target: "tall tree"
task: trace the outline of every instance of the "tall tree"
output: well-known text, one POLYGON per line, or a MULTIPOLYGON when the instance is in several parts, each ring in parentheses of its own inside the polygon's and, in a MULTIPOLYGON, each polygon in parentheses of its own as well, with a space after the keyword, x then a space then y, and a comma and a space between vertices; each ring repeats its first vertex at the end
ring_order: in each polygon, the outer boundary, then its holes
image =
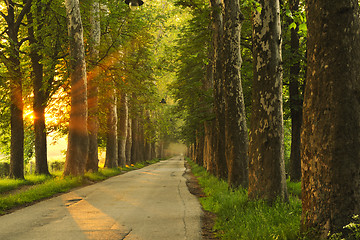
POLYGON ((1 60, 7 68, 10 80, 10 94, 11 104, 10 108, 11 118, 10 122, 11 126, 10 169, 10 176, 14 178, 24 178, 24 134, 23 111, 22 86, 22 75, 20 63, 20 48, 24 41, 25 40, 19 39, 19 32, 23 19, 30 10, 31 4, 31 0, 24 1, 20 12, 15 9, 22 5, 10 0, 5 1, 7 11, 7 15, 2 12, 0 14, 6 22, 7 26, 6 30, 8 46, 1 44, 1 47, 6 49, 7 55, 2 50, 0 53, 1 60))
POLYGON ((274 201, 278 196, 287 200, 287 191, 285 175, 283 144, 283 120, 282 97, 281 36, 280 13, 279 0, 259 0, 261 11, 255 10, 253 21, 253 46, 254 74, 252 94, 252 107, 250 129, 249 164, 249 197, 253 199, 260 198, 270 201, 274 201))
POLYGON ((359 4, 357 0, 342 0, 336 1, 316 0, 309 0, 306 7, 308 30, 308 62, 307 79, 305 92, 301 155, 302 159, 302 229, 304 233, 311 232, 314 239, 327 238, 329 232, 346 232, 342 227, 352 221, 352 215, 360 211, 360 112, 360 35, 359 4))
MULTIPOLYGON (((290 177, 291 181, 300 181, 301 177, 301 169, 300 146, 300 139, 302 120, 302 103, 303 105, 302 97, 300 91, 300 84, 299 77, 300 69, 300 65, 299 32, 298 34, 299 28, 293 17, 292 22, 297 26, 290 29, 291 33, 290 40, 290 52, 291 56, 290 59, 289 94, 290 101, 291 123, 291 143, 290 166, 290 177)), ((296 14, 299 9, 299 0, 289 0, 289 8, 292 13, 296 14)))
POLYGON ((127 138, 128 118, 128 106, 127 102, 128 102, 126 93, 122 91, 120 94, 120 100, 118 105, 119 107, 118 116, 119 114, 118 121, 118 165, 121 166, 125 166, 126 164, 126 144, 127 138))
POLYGON ((236 186, 248 187, 248 133, 246 123, 246 118, 244 101, 240 75, 241 63, 240 41, 241 37, 241 27, 243 16, 240 10, 239 0, 224 0, 224 7, 225 11, 224 16, 224 56, 226 56, 224 67, 225 109, 225 152, 228 170, 228 181, 229 185, 236 186))
POLYGON ((40 46, 43 45, 42 40, 36 37, 35 32, 36 30, 41 31, 44 23, 41 14, 43 11, 43 5, 37 0, 33 1, 34 11, 30 11, 27 15, 28 23, 28 31, 30 46, 30 54, 32 69, 34 100, 33 104, 34 120, 35 142, 35 172, 39 174, 50 174, 48 169, 47 154, 47 146, 45 116, 45 110, 48 98, 49 92, 47 90, 50 86, 44 86, 44 78, 43 80, 44 70, 43 65, 41 62, 43 58, 40 53, 40 46), (35 31, 34 21, 34 18, 37 18, 40 23, 35 31))
POLYGON ((65 0, 65 4, 68 21, 68 32, 70 44, 70 74, 71 94, 70 92, 71 100, 71 105, 69 125, 68 147, 67 152, 64 170, 64 175, 82 175, 84 172, 88 154, 88 150, 89 144, 87 126, 87 118, 88 114, 87 109, 87 78, 85 58, 85 53, 83 35, 83 29, 78 0, 65 0))
POLYGON ((214 71, 214 110, 216 118, 215 124, 216 134, 215 138, 216 144, 215 152, 216 166, 216 175, 221 178, 227 179, 227 166, 225 154, 225 105, 223 75, 223 64, 224 60, 223 47, 224 22, 223 15, 223 5, 222 1, 216 0, 211 0, 211 15, 213 27, 213 37, 214 57, 213 61, 214 71))
POLYGON ((132 157, 131 153, 132 147, 132 121, 128 114, 127 124, 126 135, 125 156, 126 154, 126 163, 128 166, 131 162, 132 157))
POLYGON ((112 88, 108 90, 107 99, 108 97, 107 104, 107 124, 106 135, 107 133, 106 142, 106 152, 105 167, 110 168, 114 168, 118 166, 118 157, 117 134, 117 106, 116 89, 112 88))
POLYGON ((101 32, 100 23, 100 5, 97 0, 93 0, 90 5, 90 46, 89 52, 90 56, 90 61, 92 64, 92 69, 88 75, 88 120, 87 120, 89 135, 89 149, 87 161, 86 166, 86 170, 95 172, 98 171, 98 132, 99 126, 98 115, 98 81, 100 73, 100 67, 96 65, 99 59, 99 52, 101 32))

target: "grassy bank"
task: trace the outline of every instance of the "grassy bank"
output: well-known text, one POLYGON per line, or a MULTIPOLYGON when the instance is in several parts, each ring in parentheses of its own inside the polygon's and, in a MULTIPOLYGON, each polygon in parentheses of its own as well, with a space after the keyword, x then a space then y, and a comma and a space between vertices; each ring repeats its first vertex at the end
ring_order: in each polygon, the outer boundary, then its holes
POLYGON ((110 177, 118 175, 125 172, 141 168, 160 161, 156 159, 154 160, 148 161, 125 167, 109 169, 105 168, 99 169, 99 172, 95 173, 87 173, 83 176, 79 177, 63 177, 61 172, 55 172, 52 176, 40 175, 26 175, 24 180, 16 179, 0 179, 0 214, 4 214, 11 209, 22 206, 56 195, 56 194, 66 192, 74 188, 86 185, 92 182, 96 182, 104 180, 110 177))
POLYGON ((247 195, 247 191, 243 189, 239 189, 233 190, 229 189, 227 183, 218 179, 206 172, 204 168, 201 167, 190 161, 193 173, 198 176, 199 182, 203 189, 207 197, 201 198, 200 201, 205 210, 215 213, 217 217, 214 229, 222 239, 236 240, 245 239, 298 239, 300 231, 301 202, 298 196, 300 193, 300 183, 291 184, 289 188, 290 195, 290 199, 289 203, 284 203, 279 201, 270 206, 263 201, 249 201, 247 195))

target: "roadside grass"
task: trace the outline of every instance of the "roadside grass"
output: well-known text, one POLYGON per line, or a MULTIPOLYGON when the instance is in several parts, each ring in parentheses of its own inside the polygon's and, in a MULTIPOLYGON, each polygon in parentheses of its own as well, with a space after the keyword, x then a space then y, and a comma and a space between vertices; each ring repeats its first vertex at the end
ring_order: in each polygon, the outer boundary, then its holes
POLYGON ((89 184, 89 181, 96 182, 101 181, 128 171, 135 170, 160 161, 160 159, 155 159, 141 163, 137 163, 133 165, 122 168, 100 168, 98 172, 91 173, 87 173, 83 176, 75 177, 71 176, 63 177, 61 171, 54 172, 51 176, 43 175, 26 175, 25 180, 17 179, 7 179, 9 178, 0 179, 0 215, 5 214, 8 210, 35 202, 55 195, 59 193, 67 192, 71 189, 89 184), (25 190, 21 189, 21 187, 26 185, 30 185, 25 190), (9 192, 13 190, 16 190, 15 192, 9 192))
POLYGON ((202 187, 207 197, 201 198, 200 201, 205 210, 215 213, 217 217, 214 228, 221 239, 231 240, 235 239, 239 240, 244 239, 298 239, 300 234, 301 200, 297 197, 299 189, 297 184, 289 188, 290 196, 289 203, 284 203, 281 201, 277 201, 271 205, 261 200, 253 201, 248 200, 247 194, 247 190, 243 189, 229 189, 228 185, 225 181, 219 180, 210 174, 203 168, 189 160, 193 174, 198 176, 199 183, 202 187))
POLYGON ((42 183, 46 181, 47 180, 52 178, 51 176, 43 175, 27 175, 26 174, 25 179, 12 179, 6 178, 0 179, 0 194, 6 192, 19 188, 20 186, 27 185, 33 185, 42 183))

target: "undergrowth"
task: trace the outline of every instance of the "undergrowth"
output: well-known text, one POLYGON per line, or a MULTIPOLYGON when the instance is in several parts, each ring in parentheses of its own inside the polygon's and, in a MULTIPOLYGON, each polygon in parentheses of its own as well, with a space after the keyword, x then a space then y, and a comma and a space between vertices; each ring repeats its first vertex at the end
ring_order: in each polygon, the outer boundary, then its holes
POLYGON ((299 193, 299 184, 294 184, 290 190, 291 193, 289 203, 285 203, 281 201, 277 201, 271 205, 261 200, 255 201, 250 201, 247 196, 247 190, 243 189, 229 189, 228 185, 225 181, 219 180, 210 174, 203 168, 190 161, 193 174, 198 176, 199 182, 203 189, 207 197, 201 198, 200 201, 205 210, 215 213, 217 217, 214 229, 222 239, 236 240, 245 239, 298 239, 300 231, 301 201, 297 196, 299 193))

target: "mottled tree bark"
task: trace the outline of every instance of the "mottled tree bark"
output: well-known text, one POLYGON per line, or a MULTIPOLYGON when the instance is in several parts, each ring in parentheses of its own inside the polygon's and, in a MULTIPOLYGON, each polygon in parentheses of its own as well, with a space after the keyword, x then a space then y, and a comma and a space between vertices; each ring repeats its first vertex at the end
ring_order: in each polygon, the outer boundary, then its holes
POLYGON ((249 198, 254 199, 260 198, 271 202, 278 198, 287 199, 287 191, 285 175, 283 140, 283 120, 282 97, 281 40, 280 9, 278 0, 260 0, 261 12, 255 11, 253 23, 253 41, 254 75, 252 94, 252 106, 250 130, 249 163, 249 198))
POLYGON ((215 159, 217 163, 216 175, 223 179, 227 179, 228 172, 227 165, 225 155, 225 107, 224 96, 223 73, 223 64, 224 60, 223 55, 223 30, 224 26, 223 19, 223 3, 219 0, 211 0, 211 13, 213 29, 213 34, 214 62, 214 75, 213 73, 214 81, 214 110, 216 118, 215 123, 216 134, 215 137, 216 144, 215 153, 215 159))
MULTIPOLYGON (((300 139, 302 120, 302 97, 300 91, 299 75, 300 71, 300 61, 299 44, 299 40, 298 27, 291 29, 291 38, 290 42, 291 58, 290 74, 289 91, 290 104, 291 118, 291 127, 292 131, 291 138, 290 170, 290 177, 291 181, 301 181, 301 169, 300 146, 300 139)), ((289 6, 290 10, 294 13, 298 11, 299 5, 299 0, 289 0, 289 6)))
POLYGON ((70 94, 71 98, 71 105, 69 125, 68 146, 64 170, 64 175, 83 175, 84 173, 85 167, 87 160, 89 144, 87 125, 87 118, 88 114, 87 109, 87 80, 83 34, 83 30, 78 0, 65 0, 65 4, 68 21, 68 32, 70 44, 70 80, 71 90, 70 94))
MULTIPOLYGON (((89 71, 88 76, 88 118, 87 120, 89 136, 89 149, 87 161, 86 166, 87 171, 98 172, 98 131, 99 127, 98 114, 98 81, 101 69, 99 67, 93 64, 91 71, 89 71)), ((89 48, 90 58, 92 63, 97 63, 99 56, 99 50, 101 33, 100 24, 100 3, 96 0, 92 0, 90 7, 90 25, 91 29, 90 32, 90 50, 89 48)))
POLYGON ((127 97, 126 93, 122 92, 120 94, 119 108, 118 129, 118 162, 119 166, 125 166, 126 164, 126 144, 127 138, 128 118, 128 112, 127 97))
POLYGON ((107 135, 106 150, 105 167, 110 168, 114 168, 118 166, 118 162, 117 129, 117 109, 116 102, 117 104, 116 94, 116 90, 113 88, 108 91, 107 116, 107 135))
POLYGON ((302 232, 311 234, 313 239, 326 238, 329 232, 346 232, 343 226, 351 222, 353 214, 358 214, 360 210, 360 77, 360 25, 358 0, 340 0, 336 1, 316 0, 308 0, 307 5, 308 37, 308 63, 307 80, 305 92, 301 155, 302 159, 302 232))
POLYGON ((225 8, 224 21, 224 55, 226 58, 224 64, 224 76, 225 98, 225 153, 228 170, 228 182, 230 186, 236 187, 241 186, 247 189, 248 185, 248 132, 246 124, 246 120, 245 107, 242 89, 240 72, 242 59, 241 61, 240 43, 242 18, 243 17, 240 10, 239 0, 225 0, 224 3, 225 8))

